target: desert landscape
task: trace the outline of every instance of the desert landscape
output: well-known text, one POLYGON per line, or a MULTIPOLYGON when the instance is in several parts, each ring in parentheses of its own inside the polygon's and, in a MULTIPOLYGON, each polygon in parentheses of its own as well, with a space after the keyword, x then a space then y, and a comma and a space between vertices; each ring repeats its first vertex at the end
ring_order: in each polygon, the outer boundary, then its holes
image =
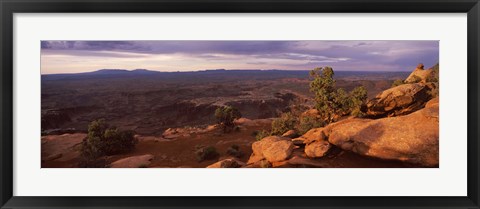
MULTIPOLYGON (((439 63, 434 63, 430 66, 414 63, 415 67, 398 71, 337 70, 334 63, 301 70, 267 69, 217 69, 186 71, 165 71, 146 69, 101 68, 97 70, 81 72, 45 73, 53 62, 72 62, 73 54, 58 56, 57 51, 73 53, 99 50, 95 48, 77 48, 85 45, 56 45, 52 42, 42 42, 41 137, 41 168, 419 168, 439 168, 439 63)), ((119 43, 104 43, 103 47, 113 45, 117 47, 119 43)), ((124 53, 139 49, 120 49, 124 53)), ((112 52, 118 48, 109 48, 112 52)))

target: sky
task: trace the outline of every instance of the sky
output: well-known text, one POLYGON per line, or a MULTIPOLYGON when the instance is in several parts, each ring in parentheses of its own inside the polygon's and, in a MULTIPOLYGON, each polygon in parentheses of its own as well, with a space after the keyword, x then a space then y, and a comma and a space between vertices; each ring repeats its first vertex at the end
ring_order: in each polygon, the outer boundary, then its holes
POLYGON ((144 69, 169 72, 176 71, 194 71, 212 69, 253 69, 310 70, 316 67, 330 66, 336 71, 412 71, 418 63, 423 63, 427 68, 439 62, 439 41, 434 41, 41 41, 41 74, 74 73, 95 71, 101 69, 144 69))

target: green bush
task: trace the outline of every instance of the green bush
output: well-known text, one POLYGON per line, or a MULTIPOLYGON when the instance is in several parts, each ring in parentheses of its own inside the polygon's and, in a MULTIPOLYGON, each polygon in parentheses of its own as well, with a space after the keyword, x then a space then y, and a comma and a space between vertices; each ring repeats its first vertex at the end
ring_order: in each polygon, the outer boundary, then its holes
POLYGON ((138 141, 135 139, 133 131, 121 131, 114 127, 109 126, 103 119, 93 121, 89 125, 87 138, 83 140, 81 147, 81 167, 103 167, 102 162, 104 163, 102 157, 107 155, 111 155, 125 153, 130 151, 134 149, 138 141))
POLYGON ((223 130, 225 133, 231 130, 235 127, 234 120, 242 117, 242 116, 239 110, 231 106, 224 106, 222 107, 218 107, 215 112, 215 116, 217 120, 218 124, 220 124, 223 128, 223 130))
POLYGON ((196 157, 198 162, 201 162, 205 160, 209 160, 217 158, 219 155, 215 147, 211 146, 206 146, 208 147, 199 147, 195 152, 196 157))
POLYGON ((269 131, 263 130, 261 131, 256 133, 255 137, 257 141, 258 141, 266 137, 271 136, 271 133, 269 131))
POLYGON ((348 93, 344 90, 340 88, 336 89, 335 86, 336 81, 333 79, 334 73, 333 69, 330 67, 325 67, 321 68, 316 68, 310 72, 310 75, 313 79, 310 84, 310 91, 314 93, 315 97, 315 108, 318 110, 320 119, 326 123, 325 125, 335 121, 338 117, 350 114, 351 115, 359 116, 363 114, 362 107, 366 102, 367 96, 367 91, 363 86, 357 87, 348 93))
POLYGON ((300 120, 298 125, 296 128, 298 134, 301 135, 302 135, 309 131, 310 129, 315 128, 323 127, 325 125, 324 122, 317 118, 313 116, 303 116, 305 117, 300 117, 300 120))
POLYGON ((394 87, 399 86, 405 84, 403 80, 399 79, 395 80, 392 84, 391 87, 394 87))
POLYGON ((336 92, 334 87, 336 82, 333 78, 334 72, 331 67, 324 67, 322 68, 316 68, 310 72, 310 76, 314 79, 310 83, 310 91, 314 93, 315 107, 319 111, 320 117, 329 123, 333 121, 334 117, 338 110, 337 109, 338 104, 335 103, 336 96, 336 92))
POLYGON ((292 113, 288 112, 287 113, 283 113, 280 118, 274 119, 271 126, 272 128, 270 134, 271 135, 281 135, 289 130, 293 130, 298 122, 298 119, 292 113))
POLYGON ((358 117, 362 117, 365 113, 362 110, 362 106, 366 103, 367 97, 367 91, 365 87, 361 86, 354 88, 350 93, 348 100, 349 100, 349 107, 350 115, 358 117))
POLYGON ((227 150, 227 154, 231 156, 238 157, 236 158, 241 158, 244 154, 240 149, 238 145, 234 145, 230 146, 227 150))

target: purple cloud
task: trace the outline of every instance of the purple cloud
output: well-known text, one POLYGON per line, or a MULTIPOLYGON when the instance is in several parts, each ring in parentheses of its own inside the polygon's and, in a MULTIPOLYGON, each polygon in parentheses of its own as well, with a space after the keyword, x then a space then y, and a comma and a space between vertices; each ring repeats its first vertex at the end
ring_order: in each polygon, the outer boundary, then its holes
POLYGON ((306 70, 319 66, 329 65, 338 70, 361 70, 410 71, 412 67, 421 62, 430 67, 439 61, 439 41, 410 41, 392 40, 390 41, 45 41, 41 42, 42 55, 67 55, 73 57, 98 57, 129 58, 144 57, 152 55, 160 55, 183 56, 183 60, 193 59, 200 60, 205 60, 206 65, 210 62, 227 62, 235 60, 243 60, 242 63, 251 65, 253 69, 257 65, 264 66, 270 64, 275 64, 277 68, 306 70))

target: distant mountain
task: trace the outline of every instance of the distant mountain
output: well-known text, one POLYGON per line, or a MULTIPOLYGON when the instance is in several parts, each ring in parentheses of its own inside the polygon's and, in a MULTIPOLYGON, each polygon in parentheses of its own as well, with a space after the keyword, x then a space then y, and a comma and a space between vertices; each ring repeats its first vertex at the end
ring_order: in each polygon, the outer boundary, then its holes
MULTIPOLYGON (((65 80, 100 79, 125 78, 137 78, 160 79, 166 79, 170 81, 181 79, 180 80, 195 78, 198 79, 212 79, 216 80, 231 79, 266 79, 293 78, 297 78, 304 79, 309 77, 309 70, 285 70, 271 69, 267 70, 253 69, 233 69, 229 70, 221 69, 211 69, 199 71, 169 72, 163 72, 144 69, 127 70, 123 69, 101 69, 96 71, 79 73, 65 74, 52 74, 42 75, 42 81, 65 80)), ((408 72, 374 72, 362 71, 336 71, 334 76, 338 79, 359 80, 379 80, 404 79, 408 76, 408 72)))
POLYGON ((134 74, 150 74, 161 73, 157 71, 153 71, 145 69, 126 70, 124 69, 100 69, 100 70, 89 72, 80 73, 70 74, 60 74, 63 75, 106 75, 115 75, 134 74))

